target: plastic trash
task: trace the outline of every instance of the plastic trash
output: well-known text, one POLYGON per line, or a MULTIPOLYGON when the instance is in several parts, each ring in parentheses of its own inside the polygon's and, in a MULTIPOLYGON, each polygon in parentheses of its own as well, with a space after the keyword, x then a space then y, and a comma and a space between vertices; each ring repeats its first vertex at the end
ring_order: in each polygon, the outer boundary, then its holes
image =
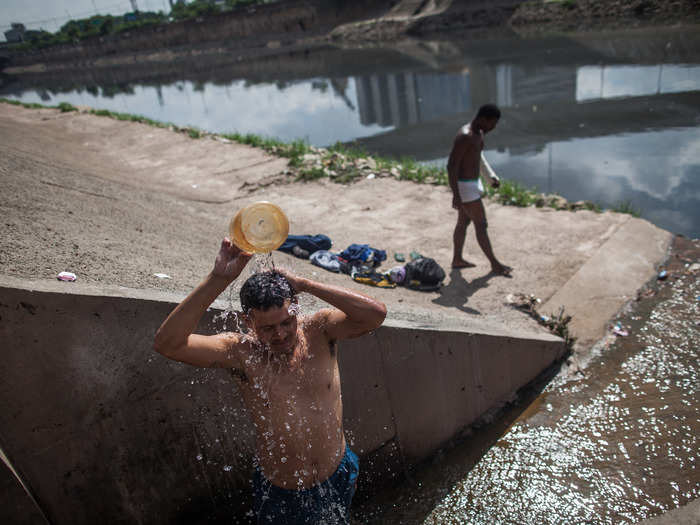
POLYGON ((410 252, 409 256, 412 261, 415 260, 419 259, 423 257, 420 253, 416 251, 411 251, 413 252, 410 252))
POLYGON ((405 262, 405 255, 402 253, 394 253, 394 259, 398 262, 405 262))
POLYGON ((166 274, 162 273, 154 273, 153 275, 158 278, 161 279, 172 279, 172 277, 166 274))
POLYGON ((386 274, 388 275, 389 279, 392 283, 400 284, 403 283, 406 277, 406 270, 404 266, 397 266, 390 269, 386 274))
POLYGON ((625 337, 629 335, 629 333, 621 324, 617 323, 613 328, 613 333, 619 336, 625 337))
POLYGON ((657 278, 659 280, 665 280, 668 276, 668 272, 665 270, 663 270, 658 273, 657 278))
POLYGON ((373 173, 369 173, 371 174, 368 174, 366 178, 371 180, 372 179, 373 179, 377 176, 373 173))
POLYGON ((58 274, 57 279, 60 281, 64 281, 71 282, 76 281, 77 277, 74 273, 63 271, 58 274))

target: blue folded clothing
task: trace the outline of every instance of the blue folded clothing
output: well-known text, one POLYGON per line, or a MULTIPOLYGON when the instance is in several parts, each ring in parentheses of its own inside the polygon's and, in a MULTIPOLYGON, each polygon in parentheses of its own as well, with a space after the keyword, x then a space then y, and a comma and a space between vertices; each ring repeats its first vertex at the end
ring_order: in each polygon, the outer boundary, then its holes
POLYGON ((301 249, 311 253, 321 250, 329 250, 332 245, 331 239, 328 236, 321 234, 315 235, 289 235, 286 240, 278 249, 280 251, 292 254, 295 247, 299 247, 301 249))
POLYGON ((356 261, 358 262, 371 264, 374 266, 378 266, 383 261, 387 259, 386 251, 370 247, 368 244, 352 244, 339 254, 340 258, 352 263, 356 261))

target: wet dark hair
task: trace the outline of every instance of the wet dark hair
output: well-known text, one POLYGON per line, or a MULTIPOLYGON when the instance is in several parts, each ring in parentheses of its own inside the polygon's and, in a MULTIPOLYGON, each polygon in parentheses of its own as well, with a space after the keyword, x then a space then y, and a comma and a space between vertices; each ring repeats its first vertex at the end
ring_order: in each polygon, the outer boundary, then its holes
POLYGON ((292 299, 296 294, 286 277, 277 271, 273 270, 254 274, 247 279, 241 288, 240 293, 240 299, 242 308, 244 313, 248 314, 251 310, 256 309, 265 311, 274 306, 278 307, 282 307, 286 299, 292 299))
POLYGON ((475 118, 496 119, 500 119, 501 115, 500 109, 494 104, 485 104, 480 107, 475 118))

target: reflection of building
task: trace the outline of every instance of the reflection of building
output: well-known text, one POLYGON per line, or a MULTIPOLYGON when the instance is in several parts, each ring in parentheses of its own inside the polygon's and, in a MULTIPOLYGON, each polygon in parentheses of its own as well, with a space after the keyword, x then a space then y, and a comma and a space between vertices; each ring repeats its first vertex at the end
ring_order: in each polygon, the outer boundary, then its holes
POLYGON ((431 120, 455 113, 467 111, 471 106, 469 73, 454 74, 436 73, 430 74, 398 73, 396 74, 377 74, 355 78, 360 120, 363 125, 375 124, 398 127, 431 120))
POLYGON ((671 64, 660 64, 656 65, 623 65, 601 66, 586 66, 577 68, 576 101, 584 101, 635 96, 642 96, 700 90, 700 66, 691 66, 671 64))
POLYGON ((667 64, 651 65, 633 65, 617 64, 596 66, 564 65, 533 65, 509 63, 469 64, 469 76, 435 74, 431 83, 426 72, 420 82, 410 73, 386 74, 363 77, 356 79, 361 122, 393 125, 396 129, 354 141, 369 151, 396 156, 411 155, 422 161, 445 157, 455 131, 471 118, 475 109, 485 103, 494 102, 504 109, 504 122, 488 140, 490 148, 507 148, 513 153, 540 152, 550 142, 634 132, 643 129, 696 126, 696 108, 700 86, 700 66, 667 64), (458 87, 461 77, 467 96, 455 101, 450 88, 458 87), (404 83, 396 97, 388 82, 388 78, 401 79, 404 83), (397 106, 399 118, 393 116, 397 106))
POLYGON ((510 64, 473 66, 467 73, 412 73, 378 74, 356 77, 357 95, 361 123, 366 125, 373 124, 398 127, 435 120, 451 115, 469 112, 484 103, 493 102, 504 108, 523 106, 531 106, 559 101, 574 102, 576 95, 576 67, 562 66, 529 68, 510 64))

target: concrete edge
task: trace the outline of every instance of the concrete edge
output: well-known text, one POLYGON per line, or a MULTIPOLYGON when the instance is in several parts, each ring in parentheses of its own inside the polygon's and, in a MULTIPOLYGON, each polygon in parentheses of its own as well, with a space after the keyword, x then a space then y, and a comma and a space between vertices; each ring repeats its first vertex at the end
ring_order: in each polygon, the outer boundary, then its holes
POLYGON ((666 511, 664 514, 653 518, 646 519, 638 523, 641 525, 700 525, 700 497, 681 507, 666 511))
MULTIPOLYGON (((130 288, 121 286, 74 282, 67 282, 48 280, 29 280, 7 275, 0 275, 0 287, 13 288, 31 291, 93 296, 116 297, 179 304, 188 294, 184 292, 174 292, 155 290, 130 288)), ((437 324, 419 323, 391 318, 391 312, 383 326, 395 328, 402 328, 423 331, 437 331, 447 333, 469 333, 500 337, 519 338, 553 342, 563 340, 557 336, 547 333, 525 332, 507 329, 502 330, 486 329, 479 326, 477 322, 466 322, 462 319, 455 317, 455 322, 463 326, 457 327, 451 323, 446 327, 437 324)), ((228 305, 225 301, 218 299, 210 307, 216 310, 226 310, 228 305)))
POLYGON ((672 233, 657 227, 644 219, 630 218, 619 226, 615 231, 560 289, 555 292, 540 308, 540 312, 548 314, 564 307, 565 313, 573 317, 569 328, 579 341, 579 348, 590 348, 604 336, 607 323, 620 311, 655 274, 658 268, 667 258, 673 237, 672 233))

